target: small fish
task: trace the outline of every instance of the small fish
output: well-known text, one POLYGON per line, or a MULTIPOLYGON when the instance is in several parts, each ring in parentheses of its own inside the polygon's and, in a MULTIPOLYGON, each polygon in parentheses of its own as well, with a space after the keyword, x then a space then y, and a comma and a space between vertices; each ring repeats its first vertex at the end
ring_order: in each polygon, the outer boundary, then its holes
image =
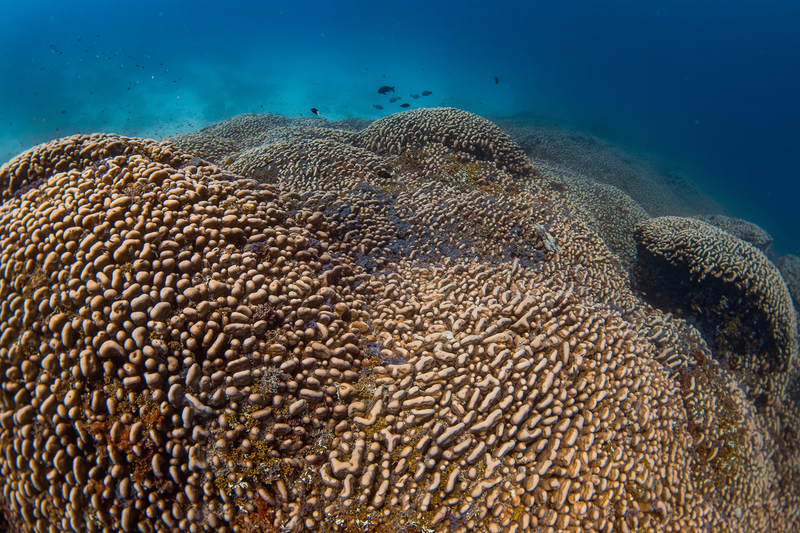
POLYGON ((414 99, 417 99, 421 96, 418 94, 410 94, 409 96, 414 99))
POLYGON ((311 112, 315 115, 319 116, 319 110, 316 108, 311 108, 311 112))
POLYGON ((410 106, 410 104, 406 103, 404 103, 400 105, 400 107, 405 108, 411 107, 410 106))
POLYGON ((375 104, 374 106, 373 104, 373 107, 380 110, 384 109, 383 106, 375 104))
POLYGON ((378 89, 378 93, 381 94, 386 94, 389 92, 395 92, 395 86, 383 86, 378 89))
POLYGON ((422 96, 428 96, 433 94, 432 91, 427 91, 427 90, 422 92, 422 96))
POLYGON ((394 97, 389 100, 390 103, 394 103, 399 100, 401 99, 398 97, 394 97))
POLYGON ((495 84, 499 84, 499 78, 496 76, 494 76, 494 78, 495 84))

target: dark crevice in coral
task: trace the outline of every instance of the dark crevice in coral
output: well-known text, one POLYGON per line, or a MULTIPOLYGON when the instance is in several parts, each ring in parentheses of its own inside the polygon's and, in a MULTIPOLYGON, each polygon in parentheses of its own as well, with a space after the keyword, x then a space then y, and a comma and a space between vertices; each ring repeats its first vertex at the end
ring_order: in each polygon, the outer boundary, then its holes
POLYGON ((767 317, 753 305, 748 302, 734 285, 709 275, 697 282, 698 275, 690 273, 687 266, 676 266, 650 253, 643 246, 638 246, 637 261, 632 268, 632 283, 645 302, 665 312, 670 312, 690 323, 700 332, 717 359, 736 370, 739 365, 739 356, 756 357, 759 374, 780 370, 780 361, 773 355, 779 352, 774 339, 766 332, 764 326, 767 322, 767 317))

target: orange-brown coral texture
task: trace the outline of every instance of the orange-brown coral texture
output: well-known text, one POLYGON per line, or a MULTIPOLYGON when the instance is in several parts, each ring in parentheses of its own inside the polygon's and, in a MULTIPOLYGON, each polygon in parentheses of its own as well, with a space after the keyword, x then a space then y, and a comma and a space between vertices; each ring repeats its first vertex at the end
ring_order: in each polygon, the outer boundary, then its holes
POLYGON ((535 168, 513 140, 488 120, 451 108, 400 113, 365 126, 248 115, 163 142, 107 135, 73 136, 32 148, 0 168, 0 510, 10 531, 35 532, 526 531, 791 532, 800 529, 800 477, 794 331, 789 331, 786 284, 750 246, 700 221, 653 219, 619 188, 570 178, 557 168, 535 168), (723 356, 680 307, 660 308, 636 287, 642 247, 674 269, 698 270, 731 282, 763 316, 767 367, 730 362, 754 356, 736 352, 735 330, 723 356), (715 255, 690 246, 706 234, 729 246, 715 255))

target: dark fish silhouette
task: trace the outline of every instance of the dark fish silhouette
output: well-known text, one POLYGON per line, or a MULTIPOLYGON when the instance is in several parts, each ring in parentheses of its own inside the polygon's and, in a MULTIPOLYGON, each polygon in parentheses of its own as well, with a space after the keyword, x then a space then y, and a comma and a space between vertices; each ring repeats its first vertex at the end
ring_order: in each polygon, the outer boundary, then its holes
POLYGON ((378 93, 381 94, 386 94, 389 92, 395 92, 395 87, 393 86, 383 86, 378 89, 378 93))
POLYGON ((494 78, 495 84, 498 84, 499 83, 499 79, 496 75, 494 78))
POLYGON ((423 91, 422 94, 422 96, 428 96, 433 94, 432 91, 423 91))
POLYGON ((311 112, 316 115, 319 116, 319 112, 317 108, 311 108, 311 112))
POLYGON ((405 108, 411 107, 410 106, 410 104, 406 103, 404 103, 399 106, 405 108))
POLYGON ((396 102, 397 101, 401 99, 398 97, 394 97, 390 99, 389 102, 392 103, 396 102))
POLYGON ((417 99, 421 96, 418 94, 410 94, 409 96, 413 98, 413 99, 417 99))
POLYGON ((373 105, 373 107, 380 110, 384 109, 383 106, 379 105, 375 104, 377 105, 373 105))

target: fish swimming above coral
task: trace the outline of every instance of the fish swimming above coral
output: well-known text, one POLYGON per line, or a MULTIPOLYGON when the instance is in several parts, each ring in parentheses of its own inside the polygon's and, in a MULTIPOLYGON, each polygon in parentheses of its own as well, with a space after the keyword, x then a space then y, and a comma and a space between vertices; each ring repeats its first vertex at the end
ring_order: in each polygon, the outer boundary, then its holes
POLYGON ((417 99, 421 96, 418 94, 410 94, 409 96, 414 99, 417 99))
POLYGON ((390 103, 394 103, 401 99, 402 98, 396 97, 394 97, 389 100, 390 103))
POLYGON ((386 94, 389 92, 395 92, 395 86, 381 86, 378 90, 379 95, 380 94, 386 94))
POLYGON ((401 103, 399 107, 406 108, 410 107, 410 104, 406 103, 403 103, 402 105, 401 103))
POLYGON ((383 107, 383 106, 376 104, 374 104, 373 107, 379 110, 385 109, 383 107))
POLYGON ((426 90, 426 91, 421 92, 422 96, 428 96, 433 94, 432 91, 430 91, 426 90))

